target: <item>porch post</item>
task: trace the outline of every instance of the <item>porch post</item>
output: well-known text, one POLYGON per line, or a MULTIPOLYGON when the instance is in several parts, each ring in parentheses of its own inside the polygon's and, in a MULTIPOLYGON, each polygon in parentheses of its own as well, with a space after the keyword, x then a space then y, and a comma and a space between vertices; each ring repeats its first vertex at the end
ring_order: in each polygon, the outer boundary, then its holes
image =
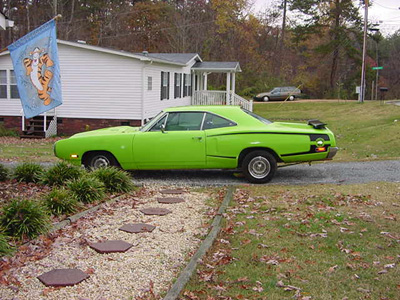
POLYGON ((226 103, 227 105, 231 105, 230 96, 230 88, 231 74, 229 71, 227 74, 226 92, 226 103))
POLYGON ((234 71, 232 74, 232 99, 234 99, 235 91, 235 82, 236 74, 234 71))
POLYGON ((207 86, 208 82, 207 84, 208 77, 208 74, 207 71, 204 75, 204 90, 207 90, 207 86))

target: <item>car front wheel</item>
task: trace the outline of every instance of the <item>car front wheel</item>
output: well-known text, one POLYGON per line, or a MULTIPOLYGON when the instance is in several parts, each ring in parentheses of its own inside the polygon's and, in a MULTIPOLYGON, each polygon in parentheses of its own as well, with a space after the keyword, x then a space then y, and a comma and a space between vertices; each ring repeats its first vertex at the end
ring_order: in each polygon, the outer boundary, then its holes
POLYGON ((91 169, 95 169, 112 166, 119 166, 118 163, 114 157, 114 156, 109 153, 105 152, 95 152, 97 153, 92 153, 88 158, 84 164, 86 168, 91 169))
POLYGON ((270 100, 268 96, 264 96, 263 99, 264 102, 266 102, 270 100))
POLYGON ((276 171, 277 167, 277 162, 274 156, 270 153, 266 151, 258 150, 248 153, 243 161, 242 167, 243 173, 247 180, 253 183, 266 183, 270 181, 273 177, 276 171))

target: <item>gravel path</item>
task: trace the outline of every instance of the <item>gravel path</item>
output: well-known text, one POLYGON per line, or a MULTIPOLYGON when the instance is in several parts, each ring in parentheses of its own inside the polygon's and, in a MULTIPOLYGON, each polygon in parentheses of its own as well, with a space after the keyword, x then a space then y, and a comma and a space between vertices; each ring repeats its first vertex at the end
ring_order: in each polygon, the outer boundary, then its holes
POLYGON ((179 195, 186 202, 175 204, 159 204, 155 199, 163 196, 159 192, 160 188, 152 186, 143 197, 137 198, 127 197, 114 203, 104 204, 103 208, 96 212, 63 229, 52 245, 52 249, 48 256, 40 260, 27 263, 26 266, 9 271, 15 275, 21 286, 0 286, 0 299, 133 299, 151 289, 156 293, 166 290, 187 260, 189 253, 196 249, 201 241, 198 237, 208 233, 203 224, 207 221, 206 200, 211 196, 206 193, 191 192, 179 195), (77 268, 91 275, 88 279, 74 287, 56 288, 46 288, 36 277, 55 268, 77 268), (125 253, 99 254, 87 246, 87 242, 97 242, 106 240, 122 240, 135 245, 125 253), (148 223, 156 226, 155 230, 151 233, 132 234, 117 230, 123 225, 128 223, 148 223), (165 216, 145 216, 138 210, 147 207, 158 207, 167 208, 173 212, 165 216))
MULTIPOLYGON (((380 181, 393 182, 400 182, 400 160, 393 160, 389 161, 357 162, 334 162, 316 163, 311 165, 303 164, 296 165, 279 168, 273 179, 269 184, 295 184, 299 185, 328 183, 335 184, 343 184, 364 183, 380 181)), ((132 172, 135 183, 149 184, 153 183, 164 184, 211 186, 216 186, 236 184, 248 184, 245 178, 236 178, 231 171, 205 170, 200 171, 194 170, 192 171, 136 171, 132 172)))

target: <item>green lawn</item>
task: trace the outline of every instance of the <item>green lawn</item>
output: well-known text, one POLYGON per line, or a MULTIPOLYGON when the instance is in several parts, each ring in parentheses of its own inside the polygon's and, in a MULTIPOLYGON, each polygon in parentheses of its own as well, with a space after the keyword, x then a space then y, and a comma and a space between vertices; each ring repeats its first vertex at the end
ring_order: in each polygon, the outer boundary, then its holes
POLYGON ((338 186, 334 185, 292 186, 268 186, 246 187, 236 191, 234 200, 227 212, 227 220, 221 233, 213 247, 186 288, 183 299, 322 299, 400 299, 399 236, 400 228, 400 185, 396 183, 370 183, 372 184, 338 186))
POLYGON ((53 151, 53 144, 59 138, 41 139, 21 139, 17 137, 0 137, 0 162, 8 162, 12 161, 25 162, 54 162, 59 160, 55 157, 53 151))
POLYGON ((314 103, 308 102, 303 103, 299 102, 276 102, 274 103, 255 103, 254 108, 254 112, 274 121, 301 122, 305 122, 309 119, 319 119, 324 122, 328 123, 328 127, 335 133, 340 150, 334 160, 348 161, 359 160, 384 159, 398 159, 400 156, 400 106, 382 104, 379 102, 366 102, 362 104, 355 102, 318 102, 314 103))

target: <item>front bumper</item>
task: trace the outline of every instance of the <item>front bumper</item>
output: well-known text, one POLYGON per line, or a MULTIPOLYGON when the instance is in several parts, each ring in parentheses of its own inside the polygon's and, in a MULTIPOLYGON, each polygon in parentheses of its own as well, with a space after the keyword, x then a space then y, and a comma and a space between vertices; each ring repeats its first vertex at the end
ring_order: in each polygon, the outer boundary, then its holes
POLYGON ((329 150, 328 155, 326 159, 330 160, 333 159, 333 158, 336 154, 339 149, 338 147, 330 147, 329 150))

